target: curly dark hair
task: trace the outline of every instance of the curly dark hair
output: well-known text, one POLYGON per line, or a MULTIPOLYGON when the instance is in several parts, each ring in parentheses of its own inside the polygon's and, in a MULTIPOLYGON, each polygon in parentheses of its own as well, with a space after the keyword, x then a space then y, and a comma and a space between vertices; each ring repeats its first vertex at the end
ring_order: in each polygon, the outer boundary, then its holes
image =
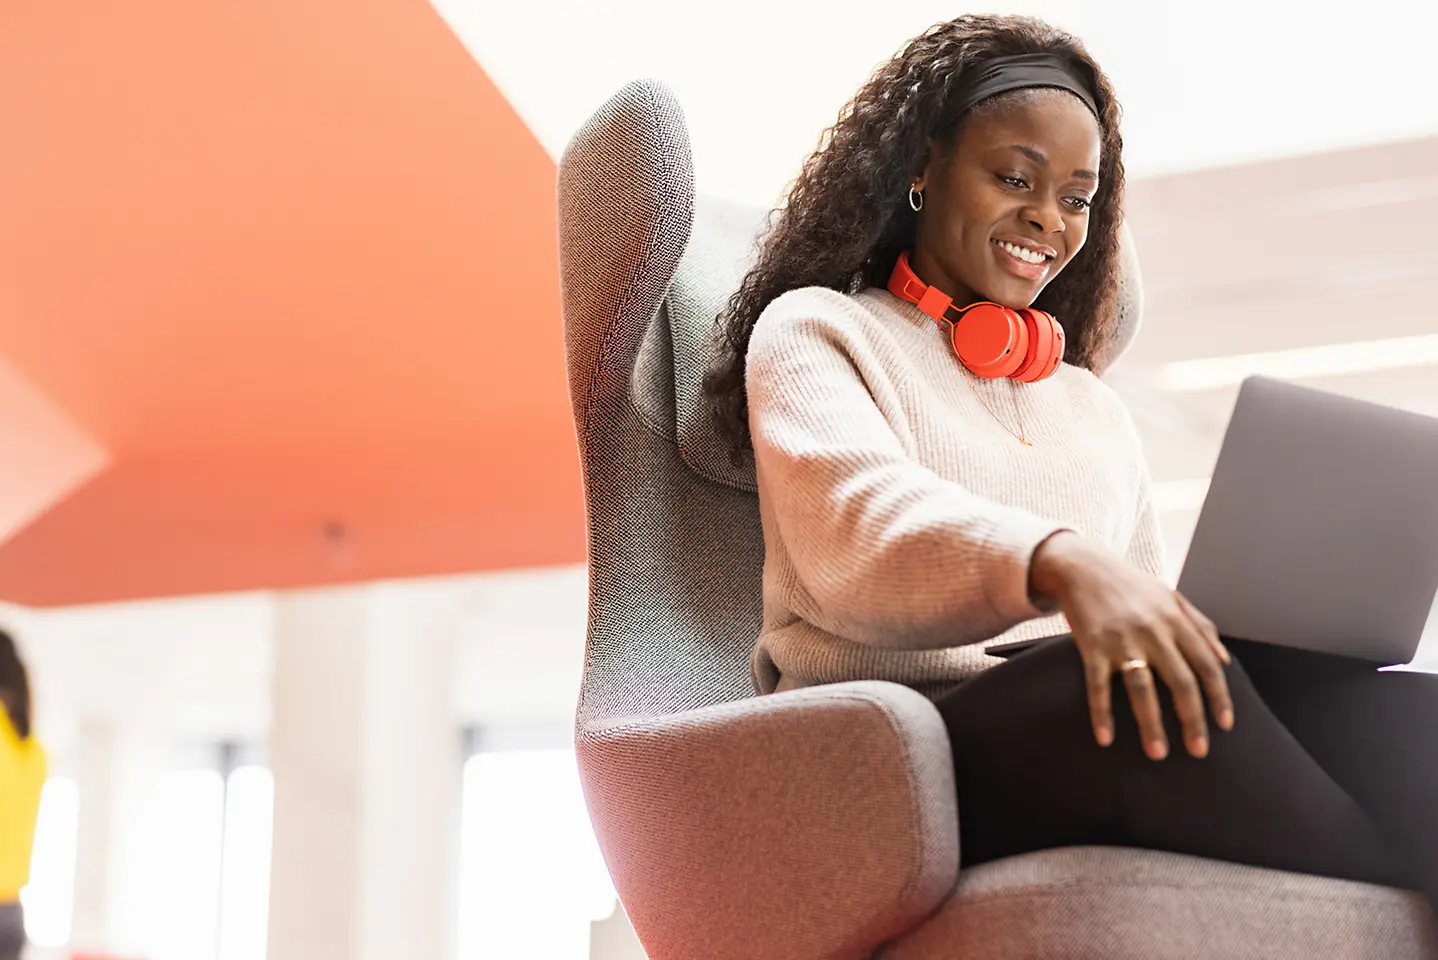
POLYGON ((1100 346, 1114 333, 1124 185, 1119 107, 1107 78, 1075 37, 1031 17, 969 14, 931 27, 878 68, 842 111, 803 166, 782 204, 770 214, 756 261, 719 317, 719 361, 704 383, 718 427, 739 460, 750 441, 745 380, 746 355, 753 328, 766 305, 789 290, 818 285, 847 293, 885 284, 899 253, 914 246, 918 218, 907 202, 908 187, 925 166, 931 142, 950 154, 957 143, 962 120, 987 110, 1000 109, 1032 90, 1020 90, 985 100, 961 117, 953 110, 953 96, 966 72, 982 61, 999 56, 1044 52, 1066 57, 1093 77, 1101 131, 1100 181, 1091 207, 1087 245, 1043 291, 1035 305, 1063 319, 1067 337, 1067 361, 1092 369, 1100 346))
POLYGON ((12 725, 21 739, 27 739, 31 732, 31 694, 28 674, 14 641, 8 632, 0 629, 0 705, 8 714, 12 725))

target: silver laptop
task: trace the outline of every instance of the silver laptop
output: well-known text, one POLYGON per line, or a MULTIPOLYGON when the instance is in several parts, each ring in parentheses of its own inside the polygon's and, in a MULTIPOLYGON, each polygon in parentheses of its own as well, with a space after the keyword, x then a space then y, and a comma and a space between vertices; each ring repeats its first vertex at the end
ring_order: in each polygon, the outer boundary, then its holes
POLYGON ((1438 588, 1438 419, 1260 377, 1250 377, 1241 388, 1177 587, 1227 636, 1366 659, 1388 666, 1413 659, 1438 588))

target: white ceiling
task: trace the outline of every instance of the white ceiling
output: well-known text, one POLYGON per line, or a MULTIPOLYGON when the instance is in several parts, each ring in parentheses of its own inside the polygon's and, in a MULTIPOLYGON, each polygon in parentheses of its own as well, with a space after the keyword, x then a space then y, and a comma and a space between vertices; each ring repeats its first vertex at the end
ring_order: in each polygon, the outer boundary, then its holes
MULTIPOLYGON (((554 156, 588 115, 624 82, 641 77, 659 78, 674 87, 687 112, 701 191, 757 204, 772 203, 837 112, 874 67, 914 35, 967 9, 946 0, 911 0, 902 4, 833 0, 733 0, 722 5, 674 3, 670 0, 540 0, 528 3, 496 3, 489 0, 433 0, 434 4, 554 156)), ((1438 133, 1438 111, 1431 96, 1431 38, 1438 33, 1438 3, 1390 0, 1307 8, 1287 0, 994 0, 972 9, 1038 15, 1079 35, 1113 78, 1125 110, 1126 158, 1134 175, 1147 176, 1438 133)))

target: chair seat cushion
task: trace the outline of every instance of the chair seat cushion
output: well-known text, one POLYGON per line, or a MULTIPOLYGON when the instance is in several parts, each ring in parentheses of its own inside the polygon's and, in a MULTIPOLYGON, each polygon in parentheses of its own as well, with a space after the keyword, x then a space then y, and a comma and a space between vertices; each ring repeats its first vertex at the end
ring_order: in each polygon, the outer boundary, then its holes
POLYGON ((1438 938, 1427 902, 1417 894, 1378 886, 1244 866, 1167 853, 1114 847, 1073 847, 1016 856, 962 871, 956 891, 926 922, 879 954, 885 960, 1038 960, 1166 960, 1170 958, 1243 958, 1249 960, 1430 960, 1438 956, 1438 938))

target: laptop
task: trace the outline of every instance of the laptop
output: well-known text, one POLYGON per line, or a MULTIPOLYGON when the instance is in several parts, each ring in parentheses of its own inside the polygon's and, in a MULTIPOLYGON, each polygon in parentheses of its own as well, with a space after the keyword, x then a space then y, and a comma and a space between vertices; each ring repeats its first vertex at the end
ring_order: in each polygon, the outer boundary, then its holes
POLYGON ((1438 589, 1438 419, 1263 377, 1249 377, 1241 388, 1177 587, 1228 636, 1394 665, 1413 660, 1438 589))
MULTIPOLYGON (((1268 378, 1253 376, 1242 384, 1177 587, 1229 637, 1363 659, 1379 665, 1405 664, 1413 660, 1438 590, 1438 419, 1268 378)), ((1019 652, 1020 644, 1004 644, 987 651, 1004 657, 1019 652)))

